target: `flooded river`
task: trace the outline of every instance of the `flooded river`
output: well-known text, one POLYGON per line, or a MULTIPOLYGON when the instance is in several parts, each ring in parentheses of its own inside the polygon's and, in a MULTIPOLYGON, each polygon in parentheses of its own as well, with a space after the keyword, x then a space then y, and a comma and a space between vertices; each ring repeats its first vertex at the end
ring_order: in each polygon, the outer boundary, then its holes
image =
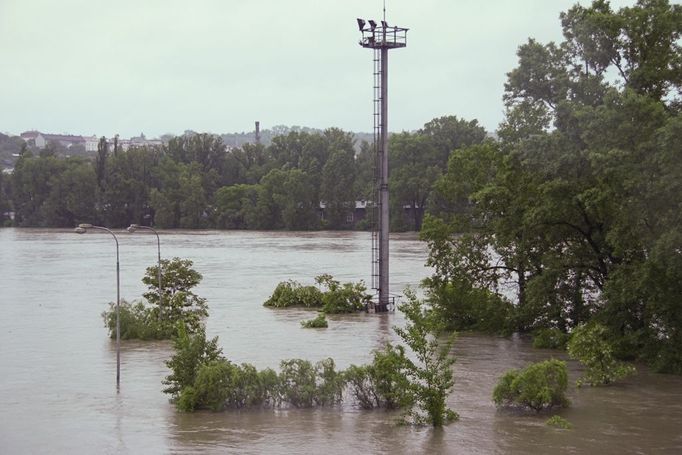
MULTIPOLYGON (((121 393, 115 389, 115 346, 107 337, 100 314, 116 298, 115 243, 107 233, 92 232, 79 236, 70 231, 0 229, 0 454, 47 453, 271 453, 330 454, 379 453, 404 454, 608 453, 682 454, 682 377, 651 374, 644 367, 636 377, 608 388, 570 389, 572 407, 558 413, 573 424, 573 430, 556 430, 545 425, 548 414, 534 415, 496 410, 490 398, 496 379, 507 369, 554 356, 555 352, 532 349, 527 339, 461 335, 456 346, 456 386, 449 403, 462 419, 441 430, 394 426, 395 415, 381 411, 363 411, 349 407, 307 410, 252 410, 240 412, 182 414, 177 412, 161 391, 171 347, 167 342, 122 342, 121 393)), ((276 368, 281 359, 299 357, 315 361, 332 356, 340 368, 369 361, 371 349, 395 338, 391 326, 404 323, 400 314, 331 316, 328 330, 304 330, 298 323, 312 313, 297 310, 273 311, 261 306, 279 281, 293 279, 309 284, 318 273, 329 273, 342 281, 368 279, 370 238, 367 233, 161 232, 162 257, 190 258, 204 278, 196 293, 209 300, 208 336, 218 336, 225 355, 233 361, 276 368)), ((142 233, 120 233, 121 297, 130 300, 140 297, 145 288, 140 280, 146 267, 156 262, 156 237, 142 233)), ((396 235, 391 244, 391 281, 394 292, 417 283, 430 272, 424 266, 426 248, 412 235, 396 235)), ((569 361, 571 381, 579 377, 578 365, 569 361)))

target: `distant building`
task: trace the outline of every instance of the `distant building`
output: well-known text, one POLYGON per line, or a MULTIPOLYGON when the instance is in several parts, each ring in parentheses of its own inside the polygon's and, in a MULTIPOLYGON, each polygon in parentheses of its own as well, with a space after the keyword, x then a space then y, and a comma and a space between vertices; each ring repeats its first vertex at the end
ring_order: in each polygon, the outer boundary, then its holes
POLYGON ((83 138, 85 142, 85 144, 84 142, 86 152, 96 152, 98 148, 99 141, 98 136, 94 135, 92 136, 84 136, 83 138))
MULTIPOLYGON (((72 145, 82 145, 86 152, 96 152, 99 144, 99 139, 96 135, 88 136, 50 134, 32 130, 21 133, 20 137, 28 144, 37 148, 44 149, 49 142, 56 142, 69 149, 72 145)), ((159 146, 163 145, 163 141, 158 139, 147 139, 143 133, 137 137, 133 137, 129 139, 118 138, 117 143, 120 150, 127 151, 130 147, 153 146, 159 146)), ((114 144, 114 138, 109 138, 107 142, 109 150, 113 150, 114 144)))
POLYGON ((69 135, 49 134, 39 133, 34 140, 35 146, 39 148, 45 148, 48 143, 52 142, 56 142, 67 148, 68 148, 74 145, 85 145, 85 139, 81 136, 69 135))

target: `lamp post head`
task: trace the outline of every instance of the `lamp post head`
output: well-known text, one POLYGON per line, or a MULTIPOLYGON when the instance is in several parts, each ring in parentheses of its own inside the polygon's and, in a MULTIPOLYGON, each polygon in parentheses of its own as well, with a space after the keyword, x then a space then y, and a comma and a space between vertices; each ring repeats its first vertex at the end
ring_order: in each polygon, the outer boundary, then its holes
POLYGON ((75 228, 75 233, 80 234, 84 234, 86 231, 86 229, 82 227, 79 224, 79 226, 75 228))

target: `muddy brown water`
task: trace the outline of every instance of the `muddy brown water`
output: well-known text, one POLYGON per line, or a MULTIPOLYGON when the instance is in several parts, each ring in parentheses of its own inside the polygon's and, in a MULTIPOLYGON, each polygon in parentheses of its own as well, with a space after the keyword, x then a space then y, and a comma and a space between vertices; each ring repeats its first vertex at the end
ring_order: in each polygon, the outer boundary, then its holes
MULTIPOLYGON (((100 314, 116 296, 114 240, 105 233, 76 234, 63 230, 0 229, 0 454, 47 453, 284 453, 499 454, 515 453, 682 454, 682 377, 653 374, 639 365, 639 375, 611 387, 570 389, 571 408, 556 412, 574 425, 571 431, 553 429, 543 423, 551 414, 538 415, 495 409, 490 397, 496 380, 505 370, 561 354, 532 348, 523 337, 500 338, 467 334, 460 335, 456 345, 456 387, 448 402, 462 418, 441 430, 395 426, 396 415, 380 411, 361 411, 349 405, 328 409, 299 410, 291 409, 185 414, 177 412, 160 390, 171 348, 167 342, 122 342, 122 382, 120 394, 115 389, 115 346, 106 336, 100 314)), ((342 281, 368 279, 370 239, 366 233, 180 232, 161 232, 162 256, 190 258, 205 277, 197 292, 208 299, 211 314, 207 324, 208 336, 220 336, 220 344, 230 360, 275 368, 281 359, 299 357, 315 361, 332 356, 340 368, 369 361, 370 350, 395 337, 390 327, 404 323, 401 314, 332 316, 328 330, 302 330, 299 321, 312 315, 304 310, 272 311, 261 306, 279 281, 292 278, 308 284, 317 273, 330 273, 342 281)), ((145 268, 156 261, 156 239, 153 235, 120 233, 119 237, 121 261, 121 297, 128 299, 139 298, 145 289, 140 280, 145 268)), ((392 290, 417 285, 430 272, 424 265, 427 248, 412 235, 395 235, 391 245, 392 290)), ((571 381, 579 377, 579 366, 569 361, 571 381)))

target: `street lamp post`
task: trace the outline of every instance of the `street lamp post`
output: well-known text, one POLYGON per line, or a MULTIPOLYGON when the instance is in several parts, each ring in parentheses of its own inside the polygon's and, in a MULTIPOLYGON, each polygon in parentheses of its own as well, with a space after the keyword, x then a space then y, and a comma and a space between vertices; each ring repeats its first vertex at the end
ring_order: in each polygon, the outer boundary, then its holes
POLYGON ((152 231, 156 235, 157 239, 158 269, 158 283, 159 305, 159 314, 163 313, 162 300, 162 270, 161 266, 160 243, 160 239, 157 231, 152 227, 135 224, 131 224, 127 229, 128 232, 133 233, 139 229, 144 229, 152 231))
POLYGON ((120 308, 120 276, 119 253, 119 244, 116 235, 109 229, 105 227, 97 226, 90 224, 80 224, 75 229, 76 233, 81 234, 85 233, 89 229, 94 229, 106 231, 113 236, 116 244, 116 272, 117 288, 116 311, 116 382, 117 392, 120 392, 120 308))

